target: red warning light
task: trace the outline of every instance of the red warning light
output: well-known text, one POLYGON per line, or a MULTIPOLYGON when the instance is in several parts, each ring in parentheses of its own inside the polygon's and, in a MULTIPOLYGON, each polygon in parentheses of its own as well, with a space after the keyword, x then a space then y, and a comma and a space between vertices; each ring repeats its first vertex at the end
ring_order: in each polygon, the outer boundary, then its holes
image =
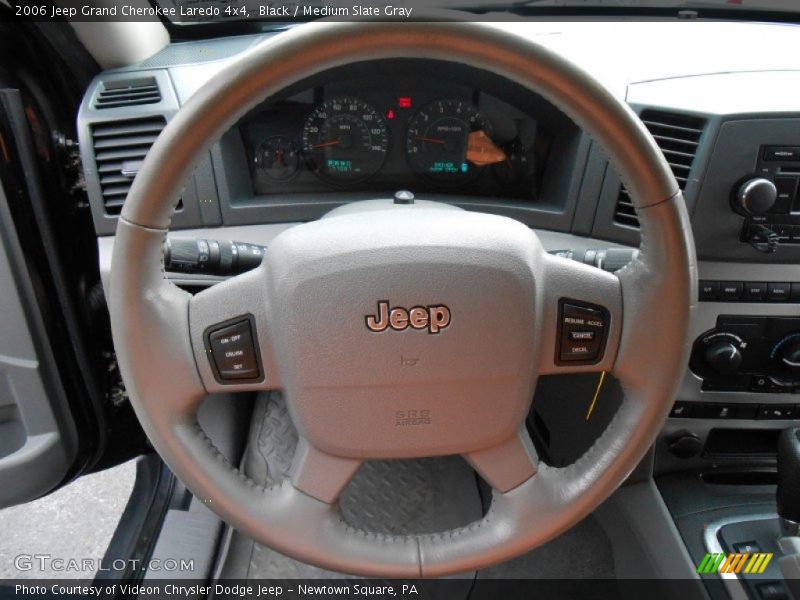
POLYGON ((398 100, 398 106, 401 108, 411 108, 412 106, 412 98, 410 97, 399 97, 398 100))
POLYGON ((390 120, 395 118, 395 114, 394 110, 390 108, 387 113, 386 115, 387 119, 391 119, 390 120))

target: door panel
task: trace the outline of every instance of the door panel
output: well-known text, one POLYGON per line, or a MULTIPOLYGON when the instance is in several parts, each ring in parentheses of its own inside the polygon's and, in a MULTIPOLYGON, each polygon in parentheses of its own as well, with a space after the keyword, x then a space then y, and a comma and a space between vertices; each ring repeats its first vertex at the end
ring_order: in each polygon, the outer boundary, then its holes
POLYGON ((34 24, 0 22, 0 507, 26 502, 56 489, 81 475, 110 467, 151 450, 125 394, 117 368, 97 260, 97 244, 75 139, 77 107, 97 68, 66 23, 44 28, 34 24))
MULTIPOLYGON (((64 479, 75 458, 77 445, 76 429, 57 372, 34 296, 33 283, 28 276, 16 232, 12 224, 6 195, 0 181, 0 333, 0 455, 0 507, 21 503, 42 495, 54 488, 64 479)), ((9 144, 5 141, 6 153, 9 144)))

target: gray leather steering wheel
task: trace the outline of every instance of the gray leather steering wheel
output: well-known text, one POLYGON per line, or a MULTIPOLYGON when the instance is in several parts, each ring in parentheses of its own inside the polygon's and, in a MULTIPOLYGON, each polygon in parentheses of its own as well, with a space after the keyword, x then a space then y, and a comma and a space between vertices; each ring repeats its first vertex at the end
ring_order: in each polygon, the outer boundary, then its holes
POLYGON ((663 156, 635 114, 586 73, 533 42, 490 26, 472 23, 314 23, 293 28, 241 56, 200 89, 171 120, 150 151, 132 187, 118 224, 112 267, 110 301, 114 341, 124 381, 137 415, 158 453, 189 489, 227 522, 259 542, 306 562, 347 573, 396 577, 439 576, 480 568, 512 557, 554 538, 586 516, 615 490, 642 459, 666 418, 688 357, 688 322, 696 297, 696 271, 693 242, 682 196, 663 156), (640 219, 642 240, 638 259, 614 274, 546 254, 533 231, 511 219, 424 202, 403 208, 380 202, 355 203, 318 221, 289 228, 271 243, 262 266, 192 296, 164 279, 162 247, 183 182, 213 142, 258 103, 290 85, 325 70, 354 62, 390 58, 425 58, 460 63, 499 74, 549 99, 605 148, 630 191, 640 219), (458 530, 411 536, 380 535, 356 530, 343 520, 335 500, 361 463, 366 459, 415 457, 461 453, 494 489, 491 508, 481 520, 458 530), (289 478, 265 489, 256 485, 223 458, 197 424, 196 412, 205 395, 216 391, 284 389, 300 439, 289 478), (524 424, 538 376, 542 375, 607 370, 621 381, 625 398, 611 424, 587 453, 570 467, 555 468, 539 463, 524 424), (251 314, 262 365, 260 380, 230 385, 216 380, 210 366, 205 333, 215 325, 251 314), (559 302, 564 299, 601 306, 608 312, 605 351, 595 365, 558 362, 559 302), (366 326, 381 300, 408 310, 381 332, 366 326), (416 411, 412 427, 403 426, 407 411, 416 411), (400 362, 400 355, 417 359, 412 369, 400 362))

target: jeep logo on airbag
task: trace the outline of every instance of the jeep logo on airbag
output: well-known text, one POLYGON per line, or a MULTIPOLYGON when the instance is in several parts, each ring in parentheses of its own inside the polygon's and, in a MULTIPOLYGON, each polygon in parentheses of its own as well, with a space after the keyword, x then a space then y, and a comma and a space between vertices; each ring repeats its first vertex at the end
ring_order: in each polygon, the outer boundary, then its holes
POLYGON ((375 332, 382 332, 390 328, 397 331, 401 331, 410 327, 418 330, 427 329, 429 334, 436 334, 450 325, 451 315, 449 308, 444 305, 415 306, 410 309, 402 307, 395 307, 390 309, 389 301, 378 301, 377 315, 366 315, 365 320, 368 330, 375 332))

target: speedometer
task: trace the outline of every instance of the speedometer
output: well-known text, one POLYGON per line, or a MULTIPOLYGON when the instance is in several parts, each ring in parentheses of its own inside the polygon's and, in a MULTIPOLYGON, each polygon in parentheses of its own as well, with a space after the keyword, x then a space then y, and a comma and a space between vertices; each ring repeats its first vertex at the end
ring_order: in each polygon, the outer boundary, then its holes
POLYGON ((479 174, 485 164, 474 162, 468 152, 470 143, 479 135, 488 139, 488 125, 472 103, 458 99, 441 99, 433 102, 422 108, 412 119, 407 130, 406 145, 407 159, 412 169, 423 176, 442 185, 457 185, 465 183, 479 174))
POLYGON ((305 121, 302 134, 302 147, 308 168, 323 180, 340 185, 357 183, 373 175, 382 167, 388 151, 389 137, 387 126, 382 116, 370 105, 354 97, 338 97, 327 101, 315 108, 305 121))

